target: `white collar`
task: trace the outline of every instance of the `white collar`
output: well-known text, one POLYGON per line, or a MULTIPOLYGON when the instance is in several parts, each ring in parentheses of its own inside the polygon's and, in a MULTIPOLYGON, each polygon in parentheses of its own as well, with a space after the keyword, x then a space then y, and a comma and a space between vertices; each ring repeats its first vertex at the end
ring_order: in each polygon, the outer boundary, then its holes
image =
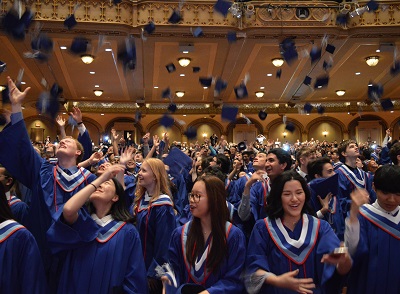
POLYGON ((147 191, 146 190, 144 197, 145 195, 144 200, 148 202, 148 200, 149 202, 152 196, 149 195, 147 191))
POLYGON ((390 214, 391 216, 395 216, 398 212, 400 208, 399 206, 392 211, 389 212, 382 208, 379 204, 377 200, 371 205, 378 210, 387 214, 390 214))
POLYGON ((10 219, 5 221, 1 223, 0 224, 0 229, 2 229, 6 226, 12 223, 15 223, 16 221, 12 219, 10 219))
POLYGON ((110 223, 110 222, 114 220, 111 214, 107 215, 100 219, 96 214, 92 214, 91 216, 94 221, 100 226, 103 227, 110 223))
POLYGON ((298 167, 297 172, 304 178, 308 175, 299 168, 301 167, 298 167))
POLYGON ((7 201, 8 200, 12 199, 11 198, 11 194, 10 191, 9 191, 5 193, 7 201))

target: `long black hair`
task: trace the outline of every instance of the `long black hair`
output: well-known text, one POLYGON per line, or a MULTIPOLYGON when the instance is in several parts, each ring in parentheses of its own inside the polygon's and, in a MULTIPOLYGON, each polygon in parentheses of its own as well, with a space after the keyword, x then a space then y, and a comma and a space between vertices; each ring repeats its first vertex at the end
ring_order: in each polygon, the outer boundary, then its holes
MULTIPOLYGON (((133 223, 134 222, 134 218, 133 217, 129 212, 126 206, 127 201, 126 199, 126 195, 123 187, 120 183, 116 178, 112 178, 111 180, 113 181, 115 188, 115 194, 118 195, 118 201, 114 202, 110 210, 110 214, 115 220, 129 222, 133 223)), ((97 211, 92 203, 89 204, 89 209, 90 213, 94 213, 97 211)))
POLYGON ((314 215, 313 211, 309 206, 309 202, 311 195, 307 184, 304 178, 299 174, 296 171, 290 170, 289 171, 285 171, 274 180, 271 185, 271 190, 269 195, 267 198, 267 203, 266 212, 269 218, 275 219, 282 218, 284 214, 282 203, 282 194, 284 186, 288 181, 294 180, 299 181, 305 194, 305 201, 304 205, 302 209, 302 213, 314 215))
POLYGON ((5 193, 4 187, 2 183, 0 183, 0 223, 10 219, 15 219, 13 215, 10 207, 7 200, 5 193))

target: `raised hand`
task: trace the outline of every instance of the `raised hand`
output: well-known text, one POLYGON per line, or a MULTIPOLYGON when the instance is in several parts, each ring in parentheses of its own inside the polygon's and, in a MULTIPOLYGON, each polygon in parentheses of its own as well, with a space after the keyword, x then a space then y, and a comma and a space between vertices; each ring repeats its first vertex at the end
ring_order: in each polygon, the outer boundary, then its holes
POLYGON ((328 212, 329 208, 329 203, 333 196, 333 194, 332 193, 328 193, 324 199, 322 199, 319 195, 317 196, 321 205, 322 206, 321 211, 323 214, 327 212, 328 212))
POLYGON ((28 87, 22 92, 17 88, 15 84, 9 76, 8 75, 7 80, 9 91, 9 95, 10 101, 12 105, 16 105, 21 104, 24 99, 31 88, 29 87, 28 87))
POLYGON ((56 121, 60 128, 65 127, 65 123, 66 121, 62 116, 58 115, 56 119, 56 121))
POLYGON ((108 166, 102 175, 98 178, 103 182, 109 180, 114 177, 119 173, 124 171, 125 169, 125 167, 123 165, 119 164, 108 166))
POLYGON ((121 154, 120 159, 120 164, 124 165, 125 166, 128 162, 130 160, 133 158, 133 154, 135 150, 136 149, 132 146, 129 146, 129 147, 125 149, 125 151, 121 154))
POLYGON ((73 110, 74 111, 70 112, 70 114, 74 120, 78 123, 82 122, 82 114, 79 108, 75 106, 74 108, 73 106, 73 110))

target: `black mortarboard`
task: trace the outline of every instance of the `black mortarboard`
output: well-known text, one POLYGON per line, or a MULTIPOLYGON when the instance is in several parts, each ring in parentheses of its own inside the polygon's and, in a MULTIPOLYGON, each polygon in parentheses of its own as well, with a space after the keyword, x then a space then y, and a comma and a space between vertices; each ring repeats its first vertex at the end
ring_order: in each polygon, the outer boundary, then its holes
POLYGON ((318 89, 323 88, 328 86, 329 80, 329 76, 328 75, 324 75, 317 78, 314 85, 314 89, 318 89))
POLYGON ((176 24, 180 22, 181 20, 180 12, 176 10, 174 10, 172 14, 168 20, 169 23, 176 24))
POLYGON ((246 143, 244 142, 239 142, 237 146, 239 152, 241 152, 247 149, 246 143))
POLYGON ((197 137, 197 129, 194 127, 188 127, 186 131, 185 130, 184 134, 188 139, 193 139, 197 137))
POLYGON ((393 103, 390 98, 386 99, 382 99, 381 101, 381 105, 384 111, 392 110, 394 107, 393 103))
POLYGON ((30 8, 26 7, 26 8, 20 19, 20 23, 22 23, 23 24, 25 28, 29 28, 30 24, 31 24, 34 17, 34 15, 30 8))
POLYGON ((174 113, 175 113, 177 109, 177 105, 174 103, 170 103, 167 109, 168 109, 169 112, 174 113))
POLYGON ((77 20, 76 22, 75 16, 76 15, 72 14, 70 15, 66 18, 64 22, 64 26, 68 28, 70 30, 77 25, 77 20))
POLYGON ((331 53, 329 54, 334 54, 335 48, 336 50, 335 46, 331 45, 332 44, 327 44, 326 48, 326 52, 331 53))
POLYGON ((200 84, 204 87, 210 87, 212 83, 212 77, 200 77, 199 80, 200 84))
POLYGON ((285 129, 292 133, 293 133, 295 129, 295 125, 293 123, 289 122, 285 125, 285 129))
POLYGON ((9 90, 8 85, 5 85, 5 87, 2 92, 2 103, 4 104, 8 104, 10 103, 9 90))
POLYGON ((72 42, 70 47, 70 51, 74 54, 76 54, 78 55, 86 53, 86 52, 88 48, 89 40, 85 38, 81 37, 75 37, 72 42))
POLYGON ((390 74, 393 76, 397 75, 400 71, 400 60, 396 60, 398 61, 395 61, 393 65, 390 69, 390 74))
POLYGON ((219 77, 216 81, 215 86, 215 90, 218 94, 222 91, 226 89, 227 85, 227 82, 226 82, 220 78, 219 77))
POLYGON ((222 0, 218 0, 215 4, 214 6, 214 10, 218 12, 224 16, 225 17, 227 16, 229 8, 232 6, 232 3, 227 1, 222 0))
POLYGON ((200 71, 200 67, 196 66, 197 67, 193 67, 193 73, 196 73, 200 71))
POLYGON ((346 14, 340 13, 339 13, 336 18, 336 24, 345 26, 346 24, 347 26, 348 20, 349 18, 347 12, 346 14))
POLYGON ((317 108, 317 110, 318 114, 323 115, 325 112, 325 108, 321 105, 320 104, 317 108))
POLYGON ((4 72, 6 69, 6 63, 5 63, 1 61, 0 62, 0 74, 4 72))
POLYGON ((280 69, 279 68, 276 72, 276 78, 279 78, 280 79, 282 74, 282 70, 280 69))
POLYGON ((154 22, 150 21, 144 28, 144 32, 145 30, 148 34, 152 34, 155 30, 155 26, 154 22))
POLYGON ((234 89, 235 94, 237 99, 243 99, 248 97, 248 93, 246 85, 243 83, 238 86, 237 85, 234 89))
POLYGON ((193 30, 192 31, 193 36, 195 37, 199 37, 204 35, 203 31, 201 27, 198 27, 193 30))
POLYGON ((380 84, 372 84, 368 85, 368 95, 369 99, 374 100, 372 101, 376 101, 378 100, 382 97, 383 93, 383 86, 380 84))
POLYGON ((260 119, 260 120, 264 121, 267 117, 268 113, 267 115, 267 111, 266 113, 265 110, 260 110, 258 114, 258 116, 260 119))
POLYGON ((123 1, 121 0, 113 0, 114 5, 117 5, 123 1))
POLYGON ((51 88, 50 91, 50 95, 53 97, 57 97, 62 94, 63 90, 62 87, 61 87, 56 83, 54 83, 51 88))
POLYGON ((176 68, 174 64, 172 63, 170 63, 165 66, 168 72, 171 73, 177 70, 176 69, 176 68))
POLYGON ((171 98, 171 91, 169 87, 167 88, 166 89, 162 91, 162 98, 171 98))
POLYGON ((338 183, 339 174, 337 173, 332 176, 327 178, 319 178, 315 180, 310 183, 310 186, 315 193, 315 195, 319 195, 323 200, 329 193, 332 193, 332 195, 337 195, 339 186, 338 183))
POLYGON ((305 113, 311 113, 311 112, 313 108, 313 107, 310 103, 306 103, 303 108, 305 113))
POLYGON ((23 40, 25 37, 25 31, 29 26, 30 25, 33 18, 33 14, 30 9, 26 9, 23 15, 19 19, 19 15, 17 12, 14 8, 11 8, 2 19, 3 26, 6 32, 14 38, 18 40, 23 40))
POLYGON ((135 116, 135 121, 136 123, 140 122, 140 121, 142 117, 142 113, 140 111, 136 111, 135 116))
POLYGON ((227 121, 232 122, 236 121, 236 119, 238 112, 238 107, 234 106, 229 106, 223 105, 222 109, 221 110, 221 118, 223 121, 227 121))
POLYGON ((306 76, 303 82, 305 85, 309 86, 310 85, 312 80, 311 77, 307 76, 306 76))
POLYGON ((326 72, 327 71, 332 67, 332 62, 327 62, 329 61, 324 60, 323 64, 323 68, 326 72))
POLYGON ((32 39, 31 43, 31 47, 34 51, 35 50, 46 52, 51 52, 49 51, 53 50, 53 40, 45 34, 44 33, 40 33, 36 38, 32 39))
POLYGON ((166 114, 164 114, 162 118, 160 120, 160 124, 166 128, 167 128, 171 127, 174 123, 174 119, 170 116, 166 114))
POLYGON ((290 107, 293 107, 297 104, 295 103, 291 101, 290 101, 286 104, 290 107))
POLYGON ((318 46, 313 46, 310 52, 310 56, 311 62, 312 64, 319 60, 321 57, 321 48, 317 47, 318 46))
POLYGON ((232 32, 228 32, 227 35, 227 39, 229 43, 233 43, 237 41, 237 38, 236 31, 230 31, 232 32))
POLYGON ((379 9, 379 5, 376 1, 372 0, 370 0, 367 4, 367 6, 370 12, 371 11, 375 11, 379 9))
POLYGON ((280 52, 285 61, 290 65, 294 62, 293 61, 297 60, 298 56, 298 55, 294 40, 291 38, 285 38, 280 44, 280 52))
POLYGON ((127 69, 132 70, 134 70, 136 66, 136 49, 135 40, 133 37, 129 37, 125 39, 123 43, 119 44, 118 48, 118 52, 117 56, 118 60, 122 62, 125 73, 127 69))

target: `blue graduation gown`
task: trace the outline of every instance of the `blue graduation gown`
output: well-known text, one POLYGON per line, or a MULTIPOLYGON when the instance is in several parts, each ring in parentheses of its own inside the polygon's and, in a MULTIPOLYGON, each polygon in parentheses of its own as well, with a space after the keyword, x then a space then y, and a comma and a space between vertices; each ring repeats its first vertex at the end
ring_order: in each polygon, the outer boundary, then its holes
POLYGON ((31 233, 21 225, 13 220, 9 220, 0 224, 4 225, 0 230, 0 258, 1 262, 0 271, 0 292, 17 294, 22 293, 31 293, 40 294, 48 292, 46 280, 40 254, 35 240, 31 233))
MULTIPOLYGON (((329 291, 333 291, 334 286, 329 283, 335 272, 335 265, 324 264, 320 262, 323 255, 330 252, 335 248, 339 246, 339 240, 327 222, 320 220, 309 215, 304 214, 302 220, 298 222, 293 232, 282 225, 281 221, 267 218, 257 221, 254 227, 249 243, 246 262, 247 266, 247 274, 253 274, 259 269, 279 275, 299 269, 298 278, 312 278, 316 286, 312 293, 325 293, 329 291), (288 242, 295 242, 302 246, 298 248, 288 242), (303 240, 299 239, 302 232, 306 235, 303 240), (285 239, 282 231, 287 233, 289 239, 285 239)), ((259 293, 293 293, 292 291, 281 288, 277 288, 264 283, 259 293)), ((340 283, 335 283, 338 288, 340 283)))
POLYGON ((137 178, 135 174, 128 172, 130 173, 125 173, 124 176, 125 191, 127 202, 127 208, 129 209, 132 205, 134 201, 135 197, 136 185, 137 178))
POLYGON ((232 203, 236 208, 238 208, 241 200, 245 185, 250 176, 246 175, 236 180, 233 188, 230 194, 228 194, 228 199, 227 197, 228 202, 232 203))
POLYGON ((81 209, 78 219, 71 227, 63 222, 60 218, 52 225, 47 234, 53 253, 66 252, 66 257, 62 269, 57 293, 129 293, 147 293, 147 282, 139 235, 134 225, 125 222, 113 220, 104 227, 97 225, 84 209, 81 209))
POLYGON ((171 235, 176 226, 175 216, 171 199, 166 195, 160 195, 160 197, 150 205, 148 201, 145 201, 145 196, 141 199, 139 204, 135 211, 137 219, 136 224, 140 236, 147 273, 147 277, 155 278, 156 274, 155 269, 158 265, 162 265, 168 261, 168 246, 171 235))
POLYGON ((184 208, 188 203, 188 194, 186 184, 184 177, 180 174, 176 175, 171 175, 170 179, 175 186, 177 190, 173 195, 174 202, 175 208, 178 212, 180 214, 184 208))
POLYGON ((269 182, 263 182, 259 181, 252 185, 252 186, 250 190, 250 195, 251 213, 253 214, 255 221, 262 219, 266 217, 266 211, 265 211, 267 203, 267 197, 269 193, 270 189, 269 182))
POLYGON ((17 221, 21 224, 25 226, 27 223, 28 208, 29 208, 27 204, 14 195, 10 195, 12 196, 8 202, 13 215, 17 221))
MULTIPOLYGON (((206 260, 197 272, 192 266, 189 274, 185 259, 186 239, 190 224, 189 222, 182 227, 178 227, 173 233, 169 248, 169 253, 170 263, 176 276, 178 288, 184 284, 190 283, 194 283, 202 285, 206 288, 209 293, 228 293, 232 294, 239 293, 243 293, 244 289, 244 285, 241 279, 241 274, 244 269, 246 246, 245 237, 241 231, 230 223, 227 223, 227 240, 228 250, 227 257, 223 260, 218 269, 211 272, 205 271, 206 260)), ((209 248, 206 246, 205 251, 209 248)))
POLYGON ((360 224, 360 237, 356 253, 353 257, 353 266, 349 276, 348 287, 347 293, 354 294, 352 293, 368 294, 377 293, 394 294, 400 293, 400 269, 399 271, 400 257, 399 251, 400 247, 400 212, 394 217, 378 210, 370 205, 365 205, 360 208, 359 222, 360 224))
POLYGON ((82 144, 84 151, 82 161, 89 159, 92 154, 92 150, 93 148, 92 143, 88 130, 86 129, 84 133, 82 134, 83 135, 79 134, 77 140, 82 144))

